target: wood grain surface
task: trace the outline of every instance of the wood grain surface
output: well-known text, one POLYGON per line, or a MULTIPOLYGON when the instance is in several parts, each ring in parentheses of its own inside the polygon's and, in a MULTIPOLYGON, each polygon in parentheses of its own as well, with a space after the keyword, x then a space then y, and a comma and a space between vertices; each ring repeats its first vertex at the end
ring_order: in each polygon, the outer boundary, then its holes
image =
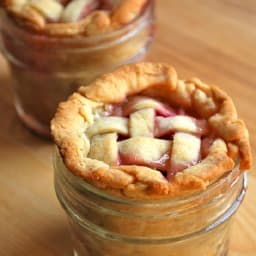
MULTIPOLYGON (((165 62, 170 63, 175 66, 180 78, 188 78, 192 76, 199 76, 204 82, 217 84, 227 91, 233 98, 240 116, 246 121, 250 132, 252 148, 254 158, 256 151, 256 27, 256 0, 183 0, 179 1, 163 0, 158 0, 156 9, 157 21, 156 38, 149 54, 149 60, 165 62)), ((50 256, 59 255, 66 256, 71 255, 71 247, 69 233, 65 215, 56 199, 53 186, 53 174, 51 161, 52 149, 51 143, 44 141, 30 133, 18 120, 12 103, 13 99, 8 68, 4 59, 0 54, 0 217, 0 256, 7 256, 50 256)), ((249 188, 245 199, 236 216, 231 238, 230 256, 256 256, 256 177, 255 166, 249 174, 249 188)))

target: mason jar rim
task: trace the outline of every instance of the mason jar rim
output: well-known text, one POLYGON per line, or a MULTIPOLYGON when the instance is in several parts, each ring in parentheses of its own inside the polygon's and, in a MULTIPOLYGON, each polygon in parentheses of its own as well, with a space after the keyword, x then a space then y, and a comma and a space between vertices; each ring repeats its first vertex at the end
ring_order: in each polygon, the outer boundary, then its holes
POLYGON ((56 146, 56 150, 54 164, 54 168, 60 168, 60 166, 57 166, 57 157, 61 161, 61 165, 62 172, 65 171, 64 175, 67 182, 72 186, 76 186, 104 199, 111 201, 115 203, 119 203, 134 206, 138 205, 143 207, 152 206, 159 206, 163 205, 176 206, 189 203, 194 202, 198 200, 202 200, 202 198, 206 198, 210 195, 216 190, 218 190, 222 187, 226 187, 227 186, 232 187, 238 180, 241 174, 239 168, 239 161, 236 161, 234 168, 227 173, 222 177, 210 185, 204 190, 195 191, 195 192, 187 195, 175 198, 171 198, 167 196, 166 198, 149 200, 147 199, 136 199, 123 196, 123 197, 115 195, 94 186, 89 183, 83 178, 72 173, 65 165, 57 147, 56 146), (71 182, 70 177, 72 180, 71 182))

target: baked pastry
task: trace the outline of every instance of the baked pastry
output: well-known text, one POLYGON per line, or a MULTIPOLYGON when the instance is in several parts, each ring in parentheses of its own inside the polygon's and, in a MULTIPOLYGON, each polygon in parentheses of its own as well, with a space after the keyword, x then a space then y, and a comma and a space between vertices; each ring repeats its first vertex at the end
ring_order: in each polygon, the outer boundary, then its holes
POLYGON ((3 0, 1 3, 9 15, 15 19, 20 25, 37 33, 44 34, 50 36, 78 36, 76 35, 88 36, 105 33, 118 29, 123 26, 128 24, 137 18, 145 8, 147 4, 148 0, 3 0))
POLYGON ((146 63, 124 66, 111 73, 102 76, 88 86, 83 86, 66 101, 60 104, 51 125, 52 134, 65 164, 71 172, 80 176, 90 183, 98 187, 130 197, 143 198, 175 197, 205 189, 232 169, 238 160, 241 171, 249 169, 251 165, 251 155, 247 130, 244 122, 237 117, 236 110, 231 99, 226 93, 216 86, 206 84, 195 78, 187 80, 179 80, 173 67, 165 64, 146 63))

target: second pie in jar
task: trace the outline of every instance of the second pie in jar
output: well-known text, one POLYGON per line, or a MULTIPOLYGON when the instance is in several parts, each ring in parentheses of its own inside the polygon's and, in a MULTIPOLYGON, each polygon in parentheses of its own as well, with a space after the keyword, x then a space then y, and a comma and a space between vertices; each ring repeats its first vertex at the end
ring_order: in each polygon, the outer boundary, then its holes
POLYGON ((165 64, 149 63, 141 63, 124 66, 111 73, 104 75, 88 86, 83 86, 66 101, 60 104, 51 125, 52 133, 66 167, 72 172, 97 187, 121 195, 134 198, 158 198, 183 196, 198 190, 203 190, 233 169, 235 162, 239 162, 241 171, 249 169, 251 165, 251 155, 249 143, 248 132, 243 121, 238 118, 236 110, 230 97, 218 87, 206 84, 195 78, 187 80, 179 80, 173 67, 165 64))
POLYGON ((0 43, 10 67, 15 95, 15 107, 18 115, 24 124, 37 133, 48 138, 50 134, 50 121, 53 117, 59 102, 64 100, 82 84, 87 84, 91 82, 97 77, 122 65, 136 62, 144 58, 153 40, 154 34, 154 0, 148 0, 15 0, 0 0, 0 22, 1 38, 0 43))
POLYGON ((138 18, 151 2, 148 0, 2 0, 0 3, 4 10, 17 24, 25 29, 37 34, 53 37, 61 37, 88 36, 104 34, 117 30, 129 24, 138 18))

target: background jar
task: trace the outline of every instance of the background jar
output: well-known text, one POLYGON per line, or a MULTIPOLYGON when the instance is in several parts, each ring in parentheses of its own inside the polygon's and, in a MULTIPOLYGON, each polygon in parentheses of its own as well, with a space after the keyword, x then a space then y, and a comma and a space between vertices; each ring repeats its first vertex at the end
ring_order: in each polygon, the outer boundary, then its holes
POLYGON ((154 1, 150 0, 141 15, 131 23, 118 30, 102 35, 87 37, 78 37, 64 38, 50 37, 34 34, 21 28, 10 18, 6 15, 2 14, 0 23, 2 39, 2 48, 10 67, 13 84, 15 99, 15 107, 20 118, 29 128, 42 135, 49 136, 49 123, 55 112, 59 102, 64 100, 81 84, 86 85, 102 74, 112 70, 121 65, 139 61, 143 59, 153 39, 154 14, 153 16, 154 1))
POLYGON ((243 199, 247 185, 246 174, 240 174, 239 168, 234 168, 229 174, 210 186, 205 191, 183 198, 149 201, 138 201, 123 197, 113 196, 92 186, 79 177, 74 175, 65 167, 60 156, 56 153, 54 165, 55 169, 55 187, 57 196, 68 216, 72 232, 74 255, 83 256, 132 256, 136 255, 145 256, 165 255, 170 256, 225 256, 228 252, 229 234, 233 216, 243 199))

